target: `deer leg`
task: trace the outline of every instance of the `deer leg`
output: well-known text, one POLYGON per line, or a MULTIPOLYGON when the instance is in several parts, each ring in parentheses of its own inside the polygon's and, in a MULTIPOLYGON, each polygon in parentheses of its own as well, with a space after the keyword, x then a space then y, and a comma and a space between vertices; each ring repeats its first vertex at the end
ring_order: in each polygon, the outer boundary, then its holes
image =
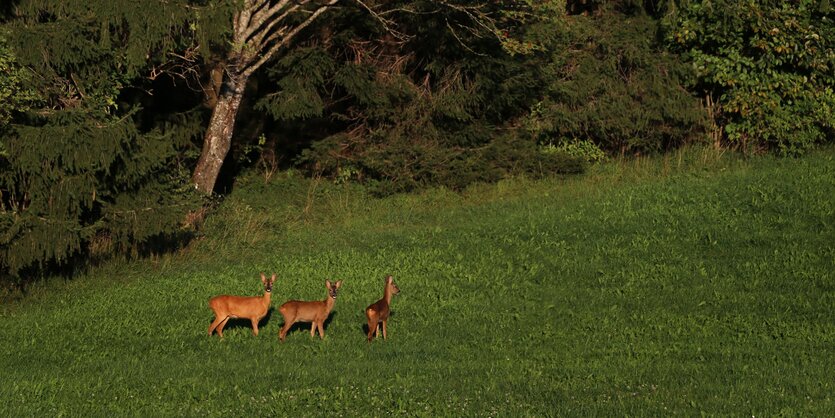
POLYGON ((280 331, 279 333, 279 337, 282 342, 285 340, 286 335, 290 328, 293 324, 293 322, 291 322, 286 319, 284 325, 280 331))
POLYGON ((252 327, 252 331, 254 336, 257 336, 259 331, 258 328, 258 320, 256 319, 251 319, 252 327))
POLYGON ((222 339, 223 337, 223 332, 222 334, 223 329, 227 323, 229 318, 230 317, 225 317, 220 323, 216 329, 217 332, 222 339))
POLYGON ((370 342, 374 337, 376 337, 376 331, 379 321, 378 317, 375 316, 377 315, 369 315, 367 316, 368 320, 368 338, 370 342))
POLYGON ((383 320, 382 323, 382 325, 383 337, 385 341, 387 338, 387 332, 386 328, 387 320, 383 320))
POLYGON ((319 321, 317 325, 319 332, 320 339, 324 339, 325 335, 323 327, 323 322, 325 321, 319 321))
POLYGON ((311 327, 310 332, 311 337, 313 337, 315 336, 316 326, 316 321, 312 321, 311 323, 311 327))
POLYGON ((374 323, 370 318, 368 321, 368 330, 367 339, 370 343, 372 341, 373 337, 376 327, 376 323, 374 323))
POLYGON ((219 325, 222 320, 220 317, 216 316, 212 323, 210 325, 208 329, 208 335, 211 336, 216 327, 219 325))

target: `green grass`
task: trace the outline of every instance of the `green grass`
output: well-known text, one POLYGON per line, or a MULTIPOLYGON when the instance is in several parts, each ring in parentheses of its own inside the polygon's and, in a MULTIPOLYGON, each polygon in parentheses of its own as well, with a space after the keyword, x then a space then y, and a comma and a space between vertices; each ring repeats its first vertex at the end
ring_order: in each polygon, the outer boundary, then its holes
POLYGON ((40 283, 24 300, 4 305, 0 320, 0 416, 115 415, 164 416, 387 416, 695 415, 701 413, 728 415, 832 415, 835 407, 835 215, 835 150, 829 149, 798 159, 720 157, 706 150, 606 164, 581 177, 535 181, 518 179, 473 187, 461 195, 438 190, 373 200, 356 187, 311 182, 286 174, 266 185, 257 175, 243 181, 205 226, 206 236, 180 254, 157 256, 149 261, 109 264, 73 281, 40 283), (288 299, 324 299, 326 278, 345 280, 324 340, 311 339, 306 328, 294 330, 281 345, 276 336, 282 322, 277 310, 262 324, 260 337, 252 337, 247 323, 226 327, 224 341, 205 335, 212 316, 206 301, 215 294, 259 294, 259 271, 279 274, 273 292, 273 307, 288 299), (385 274, 393 274, 402 292, 394 300, 388 341, 365 342, 363 308, 381 296, 385 274))

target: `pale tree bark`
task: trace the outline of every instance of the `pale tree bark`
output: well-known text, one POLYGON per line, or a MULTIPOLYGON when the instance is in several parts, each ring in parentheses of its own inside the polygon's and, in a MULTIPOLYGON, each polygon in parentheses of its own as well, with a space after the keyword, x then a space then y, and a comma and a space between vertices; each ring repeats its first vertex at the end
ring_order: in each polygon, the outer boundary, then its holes
POLYGON ((234 82, 235 85, 224 86, 217 98, 207 130, 205 134, 202 151, 192 178, 192 182, 197 189, 207 194, 211 193, 221 169, 224 160, 231 147, 231 142, 236 116, 243 97, 244 86, 234 82))
POLYGON ((280 50, 291 42, 299 32, 308 26, 325 11, 340 0, 244 0, 242 9, 233 15, 232 47, 224 59, 224 68, 221 85, 213 109, 209 125, 205 134, 203 147, 192 177, 192 183, 196 189, 205 194, 212 193, 223 162, 231 146, 236 118, 249 77, 280 50))

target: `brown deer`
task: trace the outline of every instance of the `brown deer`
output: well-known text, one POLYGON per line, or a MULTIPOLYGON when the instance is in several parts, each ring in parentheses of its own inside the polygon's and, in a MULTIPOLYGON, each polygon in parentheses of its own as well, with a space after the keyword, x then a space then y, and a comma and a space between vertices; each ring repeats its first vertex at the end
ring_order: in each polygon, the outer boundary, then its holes
POLYGON ((365 312, 368 322, 368 332, 367 339, 370 343, 378 334, 379 323, 382 323, 382 330, 384 339, 387 339, 387 323, 390 313, 390 307, 392 296, 399 293, 399 288, 393 281, 393 277, 389 275, 385 278, 384 297, 366 308, 365 312))
POLYGON ((287 301, 279 307, 279 311, 284 318, 284 324, 279 333, 279 337, 282 342, 284 341, 287 333, 292 325, 297 322, 311 322, 310 336, 315 337, 315 332, 317 328, 321 340, 325 337, 323 325, 334 306, 338 290, 342 284, 342 279, 333 284, 330 280, 326 280, 326 287, 328 291, 328 295, 324 301, 299 301, 295 300, 287 301))
POLYGON ((253 335, 258 336, 258 323, 266 314, 270 306, 272 286, 277 276, 274 273, 268 282, 263 272, 261 275, 261 281, 264 287, 264 295, 251 297, 224 295, 216 296, 209 300, 209 307, 214 311, 215 317, 214 321, 210 325, 208 331, 210 337, 215 329, 220 337, 223 338, 223 329, 229 318, 245 318, 251 320, 253 335))

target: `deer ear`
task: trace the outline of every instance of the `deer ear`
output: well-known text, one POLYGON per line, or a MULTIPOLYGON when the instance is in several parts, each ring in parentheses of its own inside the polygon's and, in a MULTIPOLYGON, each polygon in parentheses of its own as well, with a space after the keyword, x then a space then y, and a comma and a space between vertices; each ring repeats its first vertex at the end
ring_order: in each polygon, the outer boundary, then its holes
POLYGON ((272 276, 270 282, 273 283, 276 279, 276 274, 272 274, 272 276))
POLYGON ((335 285, 337 289, 341 287, 342 283, 342 280, 338 280, 340 281, 337 281, 335 285))
POLYGON ((388 275, 385 280, 386 283, 391 283, 393 281, 393 277, 390 275, 388 275))
POLYGON ((326 286, 327 288, 331 288, 332 286, 331 282, 329 282, 331 281, 326 279, 326 286))
POLYGON ((266 281, 266 277, 264 273, 263 272, 259 273, 261 274, 261 279, 262 283, 265 283, 266 281))

